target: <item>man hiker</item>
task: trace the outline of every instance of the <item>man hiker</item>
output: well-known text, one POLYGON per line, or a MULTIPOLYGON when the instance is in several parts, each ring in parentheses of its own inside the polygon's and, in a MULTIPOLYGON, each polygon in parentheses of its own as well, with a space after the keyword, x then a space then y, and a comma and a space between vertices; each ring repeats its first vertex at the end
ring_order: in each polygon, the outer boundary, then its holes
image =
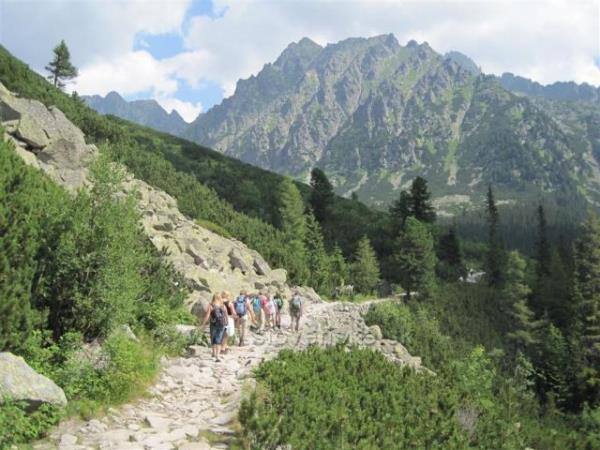
POLYGON ((273 299, 276 307, 275 318, 275 325, 279 330, 281 327, 281 312, 283 308, 284 303, 282 295, 280 292, 277 292, 274 297, 273 299))
POLYGON ((290 301, 290 309, 291 325, 291 329, 297 331, 299 330, 299 325, 303 312, 303 301, 300 296, 298 291, 295 291, 290 301))
POLYGON ((234 303, 234 307, 236 315, 235 324, 239 338, 239 346, 244 346, 244 343, 249 316, 254 323, 255 320, 252 302, 250 296, 248 296, 247 291, 242 291, 236 299, 234 303))

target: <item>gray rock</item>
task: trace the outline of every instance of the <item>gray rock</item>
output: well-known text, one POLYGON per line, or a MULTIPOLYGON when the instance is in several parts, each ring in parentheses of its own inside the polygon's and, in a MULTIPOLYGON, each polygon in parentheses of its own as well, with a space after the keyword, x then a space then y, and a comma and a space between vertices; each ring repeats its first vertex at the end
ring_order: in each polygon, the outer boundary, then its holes
POLYGON ((379 340, 383 339, 383 336, 380 327, 377 325, 373 325, 368 328, 375 339, 379 340))
POLYGON ((244 260, 239 250, 235 248, 232 248, 228 255, 230 262, 232 268, 236 268, 240 269, 244 273, 249 273, 250 269, 249 265, 244 260))
POLYGON ((148 414, 144 416, 144 421, 152 428, 160 430, 167 430, 172 421, 167 418, 153 414, 148 414))
POLYGON ((120 326, 119 326, 115 332, 121 334, 122 334, 131 340, 137 342, 139 342, 139 340, 132 330, 131 329, 129 325, 124 324, 120 326))
POLYGON ((41 149, 47 146, 50 142, 49 137, 39 125, 32 116, 26 115, 21 118, 16 131, 16 135, 22 140, 28 143, 32 148, 41 149))
POLYGON ((12 400, 24 401, 28 403, 32 408, 36 408, 43 403, 48 403, 63 406, 67 405, 67 400, 62 389, 55 384, 52 380, 35 372, 22 358, 6 352, 0 353, 0 399, 5 398, 12 400))
POLYGON ((267 275, 271 270, 269 266, 266 262, 262 257, 261 255, 257 254, 254 259, 253 264, 255 271, 258 275, 267 275))
POLYGON ((175 331, 179 334, 186 337, 191 337, 194 333, 198 331, 198 327, 191 325, 178 324, 174 326, 175 331))
POLYGON ((192 442, 183 444, 179 446, 179 450, 211 450, 212 447, 210 445, 205 439, 202 440, 198 442, 192 442))
POLYGON ((78 440, 76 436, 69 434, 63 434, 61 437, 59 446, 71 446, 76 444, 78 440))
POLYGON ((279 269, 272 270, 269 275, 269 277, 272 281, 272 283, 276 283, 280 286, 286 285, 285 284, 287 279, 287 273, 285 269, 283 269, 279 268, 279 269))

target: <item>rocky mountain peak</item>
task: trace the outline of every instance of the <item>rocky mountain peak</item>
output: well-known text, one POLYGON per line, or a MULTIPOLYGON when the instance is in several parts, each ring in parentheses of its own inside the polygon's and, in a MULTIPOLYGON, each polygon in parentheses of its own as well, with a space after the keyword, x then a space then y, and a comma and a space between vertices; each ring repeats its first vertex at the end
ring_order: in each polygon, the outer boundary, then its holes
POLYGON ((186 137, 249 163, 305 180, 312 166, 323 167, 341 195, 356 192, 367 202, 384 206, 418 174, 430 180, 434 195, 473 202, 483 194, 488 183, 500 184, 507 192, 569 190, 583 182, 591 192, 598 189, 599 161, 589 153, 598 145, 590 127, 583 128, 574 121, 555 120, 537 105, 506 90, 494 76, 484 76, 470 58, 458 52, 440 55, 425 42, 410 41, 402 47, 392 34, 369 37, 350 38, 322 47, 307 39, 291 44, 273 64, 267 64, 256 76, 239 82, 235 95, 202 115, 190 125, 186 137), (573 148, 572 143, 579 139, 590 144, 573 148))

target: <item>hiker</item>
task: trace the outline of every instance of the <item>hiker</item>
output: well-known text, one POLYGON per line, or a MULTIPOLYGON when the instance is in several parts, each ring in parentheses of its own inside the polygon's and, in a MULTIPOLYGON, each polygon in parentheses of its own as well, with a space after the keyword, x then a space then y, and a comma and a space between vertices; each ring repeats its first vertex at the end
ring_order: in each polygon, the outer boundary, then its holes
POLYGON ((258 292, 255 292, 252 297, 252 301, 253 309, 255 317, 255 331, 261 331, 263 327, 264 319, 263 317, 261 304, 259 294, 258 292))
POLYGON ((295 291, 290 301, 289 309, 290 308, 291 325, 290 329, 297 331, 299 330, 299 325, 301 317, 303 313, 303 301, 300 296, 298 291, 295 291))
POLYGON ((281 311, 283 310, 284 302, 282 294, 278 291, 274 296, 274 302, 276 307, 275 314, 275 324, 278 329, 281 329, 281 311))
POLYGON ((250 296, 248 296, 246 291, 242 291, 236 299, 234 303, 234 307, 236 315, 235 326, 239 335, 239 346, 245 346, 244 342, 245 338, 248 319, 250 317, 253 322, 255 321, 253 307, 250 296))
POLYGON ((227 291, 223 291, 221 294, 222 301, 227 313, 228 319, 221 353, 227 353, 229 350, 229 346, 228 348, 230 338, 235 338, 235 321, 236 315, 234 306, 232 300, 231 302, 232 297, 231 293, 227 291))
POLYGON ((268 298, 267 308, 269 313, 269 321, 271 329, 274 329, 276 325, 277 306, 275 302, 274 296, 269 295, 268 298))
POLYGON ((219 355, 220 354, 227 322, 227 316, 226 309, 223 304, 220 294, 214 294, 210 303, 206 310, 205 316, 201 326, 202 329, 210 319, 210 337, 212 353, 212 356, 216 358, 216 362, 220 361, 219 355))
POLYGON ((263 315, 262 316, 264 319, 261 324, 262 328, 269 328, 271 325, 271 310, 269 306, 269 300, 264 290, 260 292, 259 298, 263 315))

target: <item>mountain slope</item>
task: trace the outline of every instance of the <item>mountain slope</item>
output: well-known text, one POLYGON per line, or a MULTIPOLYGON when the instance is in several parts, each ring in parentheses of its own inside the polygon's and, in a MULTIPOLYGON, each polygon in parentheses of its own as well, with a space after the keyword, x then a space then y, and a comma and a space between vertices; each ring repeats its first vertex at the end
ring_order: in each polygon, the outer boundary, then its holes
POLYGON ((549 100, 572 101, 580 101, 594 103, 600 106, 600 89, 592 86, 586 83, 580 84, 572 82, 558 82, 548 85, 544 85, 526 78, 509 73, 505 73, 497 79, 501 85, 512 92, 523 94, 530 96, 541 97, 549 100))
POLYGON ((168 113, 154 100, 137 100, 129 102, 125 100, 116 92, 112 91, 104 97, 97 95, 80 97, 92 108, 102 114, 110 114, 164 132, 181 136, 187 127, 187 124, 179 114, 174 110, 168 113))
POLYGON ((560 192, 568 196, 583 193, 594 199, 600 182, 589 138, 578 129, 554 117, 529 98, 515 95, 502 87, 495 77, 480 75, 471 60, 459 54, 439 55, 427 45, 414 42, 401 46, 392 34, 367 39, 353 38, 322 47, 306 38, 289 46, 274 63, 265 65, 258 75, 238 82, 235 94, 196 119, 187 130, 187 137, 247 162, 304 179, 312 167, 320 166, 328 173, 340 194, 355 192, 368 202, 382 205, 390 201, 417 175, 423 175, 430 181, 435 196, 446 202, 478 200, 491 182, 496 185, 501 197, 506 199, 560 192))

